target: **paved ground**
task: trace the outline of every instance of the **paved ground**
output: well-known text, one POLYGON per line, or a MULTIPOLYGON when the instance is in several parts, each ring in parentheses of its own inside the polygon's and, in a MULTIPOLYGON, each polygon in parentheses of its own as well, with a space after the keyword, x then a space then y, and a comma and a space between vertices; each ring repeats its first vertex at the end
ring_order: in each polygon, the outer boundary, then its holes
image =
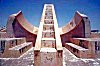
POLYGON ((63 62, 63 66, 100 66, 100 59, 84 59, 78 58, 74 55, 68 50, 65 48, 63 48, 64 52, 63 50, 63 58, 64 58, 63 62))
POLYGON ((34 56, 33 55, 34 51, 33 53, 33 48, 30 49, 30 50, 25 53, 20 57, 16 59, 17 58, 12 58, 4 59, 6 58, 2 59, 1 60, 1 66, 33 66, 33 62, 34 56))
MULTIPOLYGON (((100 66, 100 59, 80 59, 75 56, 69 51, 65 48, 63 48, 64 52, 63 50, 63 66, 100 66)), ((34 58, 33 54, 34 56, 33 52, 34 54, 33 50, 35 49, 32 48, 20 57, 16 59, 17 58, 6 58, 0 59, 0 66, 34 66, 34 61, 33 63, 34 59, 34 58)))

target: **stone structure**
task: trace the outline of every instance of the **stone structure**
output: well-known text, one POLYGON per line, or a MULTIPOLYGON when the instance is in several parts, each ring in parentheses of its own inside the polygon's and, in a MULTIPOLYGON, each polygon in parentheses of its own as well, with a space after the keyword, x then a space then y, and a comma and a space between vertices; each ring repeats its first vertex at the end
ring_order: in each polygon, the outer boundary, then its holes
POLYGON ((74 18, 65 26, 61 28, 60 27, 61 32, 60 30, 61 36, 63 47, 66 42, 70 42, 70 38, 86 38, 90 37, 91 30, 90 23, 90 22, 87 16, 83 14, 82 14, 77 11, 75 14, 74 18), (66 38, 67 38, 67 39, 66 40, 66 38))
POLYGON ((71 38, 70 41, 70 43, 65 43, 65 47, 71 51, 72 53, 81 58, 96 58, 100 57, 99 54, 100 56, 100 38, 71 38))
POLYGON ((15 38, 13 37, 17 38, 24 37, 26 38, 26 41, 31 42, 33 42, 33 47, 35 44, 36 37, 37 35, 36 36, 38 28, 34 26, 33 26, 30 24, 28 22, 23 16, 22 12, 20 10, 18 13, 11 15, 10 16, 7 23, 7 34, 9 38, 15 38))
POLYGON ((0 32, 0 38, 7 38, 8 36, 7 37, 7 32, 0 32))
POLYGON ((100 56, 100 38, 72 38, 71 41, 73 43, 76 45, 78 46, 76 47, 81 46, 79 47, 84 48, 80 50, 74 49, 75 50, 71 52, 75 53, 75 55, 79 56, 77 57, 86 58, 99 58, 100 56), (82 51, 82 54, 79 53, 82 51), (77 53, 75 52, 78 51, 77 53), (83 51, 83 49, 84 49, 84 50, 83 51))
POLYGON ((100 38, 100 32, 98 33, 91 33, 91 38, 100 38))
POLYGON ((0 58, 10 58, 8 57, 13 58, 18 58, 19 57, 29 49, 32 47, 32 42, 26 42, 26 39, 24 38, 0 38, 0 58))
POLYGON ((34 50, 34 65, 37 66, 63 66, 63 60, 62 62, 63 58, 63 54, 62 56, 63 52, 62 43, 61 44, 60 34, 58 28, 57 20, 56 17, 54 7, 52 4, 45 4, 44 7, 42 16, 40 24, 39 29, 37 36, 37 37, 34 50))
POLYGON ((44 7, 41 19, 39 28, 35 27, 28 23, 28 22, 23 16, 22 11, 19 11, 18 13, 10 15, 7 22, 7 26, 6 30, 1 30, 6 32, 0 32, 0 57, 19 57, 21 55, 31 47, 31 42, 32 42, 34 49, 34 62, 35 66, 62 66, 63 62, 63 56, 62 54, 63 50, 62 46, 66 48, 71 52, 77 56, 77 57, 84 58, 98 58, 100 55, 100 33, 91 33, 91 30, 89 18, 85 15, 77 11, 75 14, 75 15, 71 21, 66 25, 60 28, 58 28, 58 25, 54 8, 53 4, 45 4, 44 7), (24 40, 20 41, 21 39, 21 38, 25 38, 26 40, 22 39, 24 40), (6 55, 6 52, 10 52, 8 53, 6 55), (19 41, 16 41, 17 40, 19 41), (27 43, 28 42, 30 43, 27 43))

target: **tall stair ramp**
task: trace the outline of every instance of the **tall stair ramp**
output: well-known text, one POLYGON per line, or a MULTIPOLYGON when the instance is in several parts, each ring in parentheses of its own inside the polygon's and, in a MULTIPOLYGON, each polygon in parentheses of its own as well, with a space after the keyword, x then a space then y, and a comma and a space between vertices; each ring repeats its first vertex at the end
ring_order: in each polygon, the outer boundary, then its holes
POLYGON ((37 37, 34 50, 34 65, 37 66, 63 66, 63 50, 60 36, 58 28, 58 25, 55 12, 53 4, 45 4, 44 7, 41 20, 38 33, 37 36, 37 37))

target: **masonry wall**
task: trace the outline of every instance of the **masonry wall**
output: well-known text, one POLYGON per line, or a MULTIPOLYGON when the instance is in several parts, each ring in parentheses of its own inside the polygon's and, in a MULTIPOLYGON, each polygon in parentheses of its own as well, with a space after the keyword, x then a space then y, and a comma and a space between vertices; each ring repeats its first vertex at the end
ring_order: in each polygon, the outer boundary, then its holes
POLYGON ((27 21, 23 16, 21 11, 20 11, 16 14, 10 15, 10 16, 7 23, 7 32, 8 38, 16 38, 25 37, 27 42, 32 42, 34 47, 35 45, 35 43, 37 35, 36 32, 37 32, 37 28, 28 23, 27 21))
POLYGON ((81 38, 90 37, 90 29, 91 31, 90 27, 90 23, 88 19, 88 17, 84 17, 80 15, 80 14, 76 12, 75 16, 74 17, 66 26, 62 27, 62 32, 61 36, 60 34, 61 38, 62 41, 63 47, 65 43, 70 42, 70 39, 73 38, 81 38))
POLYGON ((15 37, 17 38, 21 37, 25 37, 27 42, 32 42, 33 44, 34 47, 35 45, 36 37, 38 37, 34 34, 32 34, 27 31, 24 29, 22 27, 17 21, 18 20, 14 20, 13 28, 15 37))
POLYGON ((0 32, 0 38, 7 38, 8 37, 6 32, 0 32))
POLYGON ((100 38, 100 33, 91 33, 91 38, 100 38))
POLYGON ((81 21, 78 26, 77 26, 72 30, 67 33, 66 33, 62 35, 61 36, 63 47, 66 42, 70 42, 70 39, 75 37, 78 38, 78 37, 83 38, 85 37, 84 30, 84 25, 82 21, 81 21))

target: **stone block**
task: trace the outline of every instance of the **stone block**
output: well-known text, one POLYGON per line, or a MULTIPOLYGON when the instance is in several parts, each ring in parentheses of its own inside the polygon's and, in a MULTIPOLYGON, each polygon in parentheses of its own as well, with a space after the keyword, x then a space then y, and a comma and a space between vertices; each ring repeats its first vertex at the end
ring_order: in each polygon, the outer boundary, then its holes
POLYGON ((57 61, 56 54, 57 52, 55 48, 41 48, 40 52, 41 54, 40 58, 41 56, 41 66, 57 66, 57 61))

